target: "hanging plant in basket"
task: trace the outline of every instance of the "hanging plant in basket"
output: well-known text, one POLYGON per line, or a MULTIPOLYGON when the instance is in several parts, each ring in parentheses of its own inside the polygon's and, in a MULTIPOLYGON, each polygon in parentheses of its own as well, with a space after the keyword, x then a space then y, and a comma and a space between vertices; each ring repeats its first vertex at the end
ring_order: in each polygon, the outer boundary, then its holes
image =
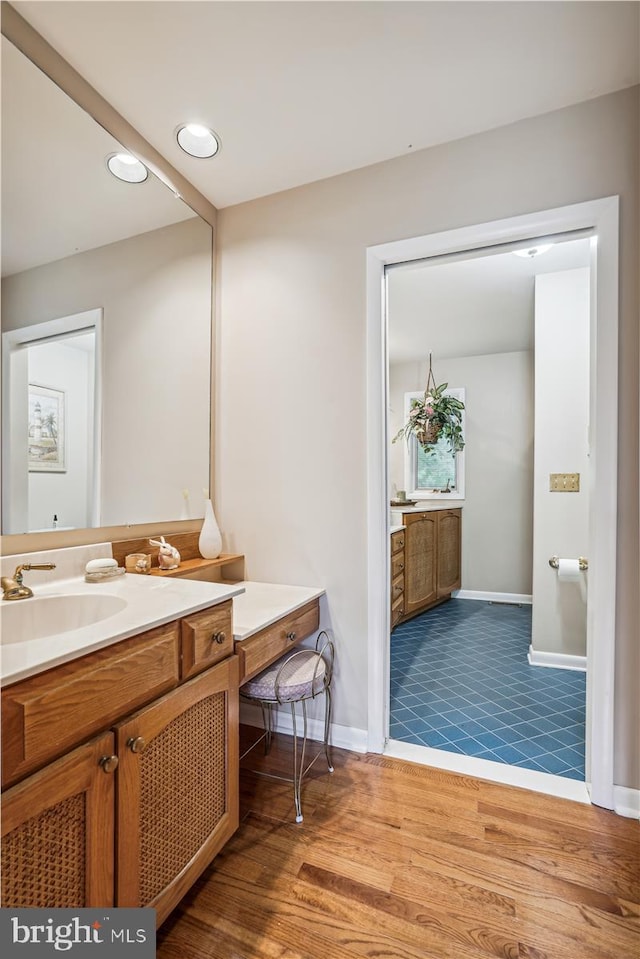
POLYGON ((402 437, 409 441, 413 434, 426 453, 432 452, 433 445, 441 438, 447 439, 452 452, 456 453, 464 449, 464 440, 462 430, 462 413, 464 409, 464 403, 456 398, 445 394, 448 385, 446 382, 436 387, 430 356, 428 378, 423 398, 412 400, 407 422, 393 439, 394 443, 402 437))

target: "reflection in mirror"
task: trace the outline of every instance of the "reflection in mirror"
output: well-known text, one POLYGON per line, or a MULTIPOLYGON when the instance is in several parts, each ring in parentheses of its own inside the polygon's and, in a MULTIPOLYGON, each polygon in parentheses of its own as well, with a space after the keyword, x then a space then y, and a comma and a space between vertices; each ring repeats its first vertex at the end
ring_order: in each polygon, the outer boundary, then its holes
POLYGON ((212 234, 209 226, 151 174, 142 184, 123 183, 107 172, 106 157, 122 149, 115 140, 6 39, 2 38, 2 325, 3 364, 2 463, 2 533, 15 533, 92 526, 111 526, 202 517, 209 485, 212 234))

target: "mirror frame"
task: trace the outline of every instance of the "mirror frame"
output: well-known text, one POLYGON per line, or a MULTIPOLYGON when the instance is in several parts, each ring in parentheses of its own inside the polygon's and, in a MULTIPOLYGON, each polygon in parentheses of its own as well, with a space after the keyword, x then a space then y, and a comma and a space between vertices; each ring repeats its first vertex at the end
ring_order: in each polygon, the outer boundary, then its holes
MULTIPOLYGON (((0 5, 1 20, 0 32, 8 40, 72 100, 129 151, 138 157, 152 173, 212 228, 211 290, 210 398, 211 402, 210 435, 209 490, 213 495, 214 433, 213 398, 215 389, 213 359, 216 334, 215 319, 215 249, 217 209, 181 174, 103 97, 5 0, 0 5)), ((10 534, 0 537, 1 550, 4 555, 101 542, 111 542, 133 536, 144 537, 156 533, 160 527, 164 534, 200 529, 201 520, 193 520, 158 522, 123 526, 101 527, 40 533, 10 534)))

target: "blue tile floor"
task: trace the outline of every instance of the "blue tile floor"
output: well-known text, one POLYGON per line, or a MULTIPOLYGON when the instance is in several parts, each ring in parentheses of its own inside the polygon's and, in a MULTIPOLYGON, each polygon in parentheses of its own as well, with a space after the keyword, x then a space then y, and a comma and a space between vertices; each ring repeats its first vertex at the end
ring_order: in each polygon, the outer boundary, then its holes
POLYGON ((435 748, 579 780, 585 779, 585 672, 530 666, 526 658, 531 638, 531 606, 496 605, 482 601, 453 599, 396 627, 391 636, 391 682, 390 739, 435 748))

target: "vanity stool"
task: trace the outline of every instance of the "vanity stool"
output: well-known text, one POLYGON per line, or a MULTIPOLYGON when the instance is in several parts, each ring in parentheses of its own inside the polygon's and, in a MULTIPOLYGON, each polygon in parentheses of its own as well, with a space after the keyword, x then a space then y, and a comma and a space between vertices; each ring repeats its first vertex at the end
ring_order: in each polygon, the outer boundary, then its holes
POLYGON ((290 704, 293 730, 293 779, 268 773, 257 773, 293 783, 296 817, 298 823, 303 821, 301 802, 301 787, 302 779, 314 764, 320 753, 305 767, 304 763, 307 738, 307 701, 325 694, 324 749, 329 772, 333 772, 329 739, 331 718, 331 686, 334 657, 334 645, 324 630, 317 637, 315 649, 303 649, 294 653, 285 655, 241 687, 240 694, 245 700, 260 704, 263 716, 264 733, 243 755, 247 755, 260 741, 265 741, 265 754, 269 752, 272 735, 272 711, 274 706, 290 704), (303 724, 301 744, 298 737, 296 703, 301 703, 303 724))

